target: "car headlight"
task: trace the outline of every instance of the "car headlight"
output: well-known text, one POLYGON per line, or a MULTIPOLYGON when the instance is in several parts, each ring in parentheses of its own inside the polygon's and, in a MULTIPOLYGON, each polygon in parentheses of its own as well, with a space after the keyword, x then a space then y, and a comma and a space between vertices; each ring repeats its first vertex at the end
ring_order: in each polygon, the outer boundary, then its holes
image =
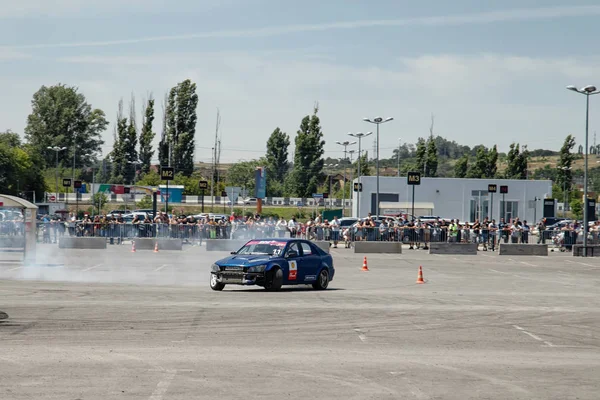
POLYGON ((220 271, 220 267, 216 264, 212 264, 211 269, 212 272, 216 272, 220 271))
POLYGON ((249 268, 247 272, 252 273, 257 273, 264 272, 265 268, 266 270, 266 265, 261 265, 257 266, 254 266, 249 268))

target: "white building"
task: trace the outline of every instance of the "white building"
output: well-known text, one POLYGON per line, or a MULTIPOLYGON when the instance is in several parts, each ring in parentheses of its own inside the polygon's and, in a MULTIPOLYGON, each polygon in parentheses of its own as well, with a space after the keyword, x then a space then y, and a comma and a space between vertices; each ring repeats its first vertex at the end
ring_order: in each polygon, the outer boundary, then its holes
MULTIPOLYGON (((552 197, 552 181, 548 180, 465 179, 455 178, 428 178, 422 177, 420 185, 414 185, 415 216, 426 215, 434 215, 443 218, 457 218, 462 221, 475 221, 478 217, 481 221, 485 216, 498 220, 503 216, 507 219, 518 217, 531 223, 537 218, 538 220, 544 216, 544 199, 552 197), (497 185, 497 192, 493 194, 488 193, 488 185, 497 185), (500 193, 500 186, 508 186, 508 193, 504 195, 500 193), (503 202, 503 195, 507 203, 503 202)), ((380 215, 405 214, 412 215, 413 186, 407 184, 407 177, 380 177, 380 215)), ((360 177, 363 192, 353 192, 353 204, 352 215, 364 217, 369 213, 376 216, 376 176, 360 177)), ((555 201, 551 209, 556 210, 555 201)), ((354 184, 360 180, 354 179, 354 184)))

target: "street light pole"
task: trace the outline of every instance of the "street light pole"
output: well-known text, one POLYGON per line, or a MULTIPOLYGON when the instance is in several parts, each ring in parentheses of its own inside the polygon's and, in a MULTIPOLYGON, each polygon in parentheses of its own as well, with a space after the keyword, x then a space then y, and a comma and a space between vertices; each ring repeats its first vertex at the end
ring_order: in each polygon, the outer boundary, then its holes
POLYGON ((376 142, 377 146, 376 163, 376 177, 377 175, 376 182, 376 214, 377 218, 380 214, 379 209, 379 191, 380 193, 379 186, 379 151, 380 147, 379 134, 379 125, 393 120, 393 117, 389 117, 385 119, 381 117, 377 117, 373 119, 363 118, 363 121, 375 124, 377 125, 377 131, 376 142))
POLYGON ((347 147, 350 145, 356 144, 356 141, 350 142, 351 141, 346 141, 342 142, 336 141, 337 144, 344 146, 344 178, 343 199, 343 205, 342 214, 344 217, 345 213, 345 202, 346 198, 347 180, 346 178, 347 176, 346 172, 347 168, 347 147))
POLYGON ((47 149, 55 151, 56 157, 55 177, 56 183, 56 193, 55 198, 56 196, 56 202, 58 202, 58 153, 66 149, 66 147, 62 147, 55 146, 51 147, 47 147, 47 149))
POLYGON ((400 177, 400 156, 401 142, 401 138, 399 138, 399 143, 397 155, 397 161, 398 175, 396 176, 400 177))
POLYGON ((579 89, 571 85, 566 87, 567 89, 586 95, 586 116, 585 139, 585 156, 584 179, 584 227, 583 256, 587 258, 588 240, 589 221, 588 208, 588 161, 589 143, 588 139, 589 127, 589 96, 600 93, 595 86, 589 85, 580 89, 579 89))
MULTIPOLYGON (((563 172, 563 217, 566 218, 567 203, 568 195, 567 197, 566 184, 566 172, 563 172)), ((561 167, 560 169, 564 170, 562 171, 567 171, 572 169, 572 167, 561 167)))
POLYGON ((362 138, 366 137, 372 134, 373 132, 362 133, 361 131, 357 133, 349 133, 349 135, 358 138, 359 149, 358 152, 358 181, 359 191, 357 191, 357 218, 360 219, 360 201, 361 171, 362 162, 361 157, 361 148, 362 138))

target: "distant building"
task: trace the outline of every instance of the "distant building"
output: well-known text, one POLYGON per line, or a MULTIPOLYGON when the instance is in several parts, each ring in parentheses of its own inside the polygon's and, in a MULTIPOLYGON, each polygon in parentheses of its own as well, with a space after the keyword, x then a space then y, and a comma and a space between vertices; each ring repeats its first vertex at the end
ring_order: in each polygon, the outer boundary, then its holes
MULTIPOLYGON (((481 220, 487 216, 498 221, 502 216, 508 220, 515 217, 532 222, 535 216, 538 220, 544 216, 544 199, 552 197, 552 181, 546 180, 465 179, 455 178, 428 178, 422 177, 420 185, 415 185, 415 217, 422 215, 434 215, 443 218, 457 218, 463 221, 472 222, 479 218, 481 220), (497 185, 497 192, 493 194, 493 204, 487 186, 491 184, 497 185), (504 195, 506 203, 505 204, 499 187, 504 185, 508 186, 508 193, 504 195)), ((380 176, 380 214, 385 215, 412 214, 412 186, 407 184, 407 177, 394 177, 380 176)), ((369 213, 376 216, 376 176, 366 176, 361 178, 362 192, 353 192, 353 217, 365 217, 369 213), (357 207, 360 201, 360 213, 357 207)), ((552 210, 556 210, 555 202, 552 210)), ((546 217, 549 211, 546 207, 546 217)), ((359 181, 355 178, 354 183, 359 181)))

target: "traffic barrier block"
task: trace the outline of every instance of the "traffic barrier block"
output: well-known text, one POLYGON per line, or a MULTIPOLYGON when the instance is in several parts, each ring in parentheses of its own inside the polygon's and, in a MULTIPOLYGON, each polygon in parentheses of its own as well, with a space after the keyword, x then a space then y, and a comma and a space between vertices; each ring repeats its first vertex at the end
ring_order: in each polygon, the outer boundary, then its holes
POLYGON ((386 242, 364 241, 358 241, 353 243, 354 253, 366 253, 397 254, 402 254, 402 242, 386 242))
MULTIPOLYGON (((588 243, 587 250, 587 257, 600 257, 600 245, 589 245, 588 243)), ((573 256, 582 257, 583 255, 583 245, 581 244, 576 244, 578 245, 573 245, 572 250, 572 254, 573 256)))
POLYGON ((477 243, 444 243, 431 242, 429 245, 429 254, 441 254, 464 255, 477 255, 477 251, 478 247, 477 243))
POLYGON ((0 248, 5 249, 24 249, 25 247, 25 237, 21 236, 16 236, 12 237, 10 236, 6 236, 4 237, 0 237, 0 248))
POLYGON ((66 249, 107 249, 107 243, 106 238, 102 237, 70 237, 66 236, 59 238, 59 248, 66 249))
POLYGON ((228 239, 208 239, 204 241, 207 251, 236 251, 240 249, 244 245, 248 242, 248 240, 228 239))
POLYGON ((135 246, 136 250, 154 250, 157 243, 158 245, 159 251, 164 250, 168 251, 170 250, 181 251, 183 248, 183 239, 153 238, 134 238, 135 246))
POLYGON ((313 241, 313 242, 316 246, 320 248, 326 252, 329 253, 330 246, 330 242, 328 241, 313 241))
POLYGON ((499 248, 499 255, 508 255, 515 256, 519 255, 528 256, 548 256, 548 244, 518 244, 500 243, 499 248))

